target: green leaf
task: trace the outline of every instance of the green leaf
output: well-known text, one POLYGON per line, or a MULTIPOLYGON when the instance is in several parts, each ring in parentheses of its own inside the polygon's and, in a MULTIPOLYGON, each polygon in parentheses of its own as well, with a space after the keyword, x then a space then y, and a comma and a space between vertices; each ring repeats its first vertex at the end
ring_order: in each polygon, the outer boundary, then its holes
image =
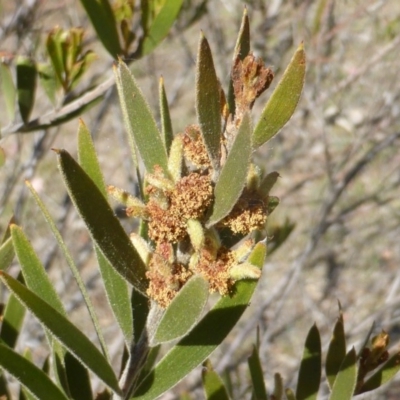
POLYGON ((296 400, 295 394, 294 393, 291 389, 287 388, 286 390, 285 388, 285 392, 287 400, 296 400))
POLYGON ((361 388, 357 393, 358 394, 364 393, 378 388, 390 381, 400 370, 400 353, 396 352, 395 354, 391 356, 387 362, 378 370, 369 377, 361 388))
POLYGON ((91 387, 89 372, 71 353, 67 352, 64 359, 65 363, 65 368, 67 376, 68 381, 68 385, 72 399, 77 400, 92 400, 93 398, 91 387))
POLYGON ((64 307, 59 297, 49 279, 48 275, 21 228, 15 225, 11 225, 11 233, 15 251, 23 273, 25 282, 28 288, 34 293, 40 297, 60 313, 66 317, 66 313, 64 307))
POLYGON ((120 394, 117 379, 111 367, 101 353, 87 337, 67 319, 46 302, 12 277, 1 271, 0 278, 3 282, 14 294, 32 313, 69 351, 116 393, 120 394))
POLYGON ((168 174, 168 164, 167 153, 162 141, 161 136, 149 106, 128 67, 121 60, 114 69, 119 97, 126 128, 128 132, 133 154, 136 148, 141 156, 147 172, 154 173, 154 165, 159 165, 167 176, 168 174))
POLYGON ((214 193, 215 197, 214 205, 212 214, 207 224, 208 228, 213 225, 229 214, 239 198, 243 190, 245 184, 250 163, 250 159, 252 150, 251 141, 251 132, 252 132, 250 115, 246 113, 243 118, 231 150, 223 167, 215 187, 214 193))
POLYGON ((270 191, 277 181, 279 177, 279 173, 275 171, 272 172, 267 174, 260 184, 260 186, 259 193, 264 196, 268 196, 270 192, 270 191))
POLYGON ((98 37, 107 51, 109 52, 112 57, 116 59, 118 55, 124 54, 120 45, 114 12, 108 0, 80 0, 86 12, 90 19, 98 37))
MULTIPOLYGON (((7 301, 3 315, 0 333, 0 339, 11 348, 14 348, 15 346, 21 330, 26 312, 25 308, 16 298, 13 294, 10 294, 7 301)), ((23 275, 19 274, 18 279, 23 280, 22 276, 23 275)))
POLYGON ((197 275, 192 277, 183 287, 178 293, 166 310, 160 322, 154 337, 154 344, 157 344, 174 340, 185 336, 198 321, 206 303, 208 298, 209 289, 207 281, 204 280, 202 276, 197 275))
MULTIPOLYGON (((256 286, 258 282, 249 280, 250 281, 238 281, 235 285, 233 295, 222 297, 194 328, 191 332, 172 348, 140 384, 133 398, 143 400, 153 400, 175 385, 197 366, 203 362, 221 343, 236 324, 248 306, 256 286)), ((248 261, 262 269, 266 253, 266 245, 260 241, 252 251, 248 261)))
POLYGON ((257 346, 253 345, 253 351, 251 355, 248 359, 248 364, 250 372, 253 388, 253 396, 258 400, 268 400, 268 396, 265 384, 264 379, 261 363, 258 351, 257 346))
POLYGON ((165 90, 163 77, 161 77, 159 81, 159 99, 160 105, 161 127, 162 137, 164 144, 165 148, 167 149, 167 153, 169 153, 173 138, 173 130, 169 110, 168 102, 165 90))
POLYGON ((17 87, 18 103, 21 116, 24 123, 27 123, 33 107, 36 88, 36 84, 37 72, 35 64, 29 57, 19 56, 16 63, 17 87))
POLYGON ((219 83, 216 74, 210 48, 207 40, 202 32, 198 48, 196 68, 196 112, 201 132, 207 151, 209 157, 214 170, 218 170, 220 162, 221 120, 220 94, 219 83))
POLYGON ((317 398, 321 377, 321 341, 319 332, 317 326, 314 324, 310 330, 306 339, 303 356, 300 367, 296 392, 296 400, 313 400, 317 398))
POLYGON ((13 376, 30 392, 39 399, 68 400, 68 398, 51 380, 44 372, 29 361, 24 357, 15 352, 7 346, 3 344, 0 344, 0 363, 1 367, 13 376))
POLYGON ((0 398, 3 398, 7 400, 12 398, 8 387, 8 381, 9 381, 5 375, 5 372, 2 370, 0 370, 0 398))
POLYGON ((206 398, 206 399, 211 400, 229 400, 229 396, 226 388, 220 376, 216 373, 212 367, 211 363, 208 359, 203 365, 202 374, 202 378, 203 386, 206 398))
POLYGON ((56 94, 58 86, 58 83, 55 76, 53 68, 47 64, 38 64, 38 74, 41 85, 52 104, 55 105, 56 103, 56 94))
POLYGON ((69 194, 76 208, 80 214, 90 232, 92 238, 106 258, 117 272, 126 279, 138 290, 145 294, 147 288, 146 267, 131 242, 112 210, 105 198, 92 180, 83 170, 75 160, 64 150, 58 150, 59 165, 69 194))
POLYGON ((339 317, 335 325, 332 336, 327 353, 325 369, 328 382, 331 389, 336 377, 340 369, 341 364, 346 356, 346 341, 344 327, 343 316, 341 311, 339 317))
POLYGON ((349 400, 353 398, 353 395, 356 384, 357 376, 357 360, 356 353, 353 347, 345 357, 343 361, 332 388, 332 391, 329 400, 349 400))
POLYGON ((8 238, 0 247, 0 270, 6 270, 10 265, 14 257, 14 250, 11 238, 8 238))
POLYGON ((9 66, 0 61, 0 72, 1 92, 4 97, 7 111, 10 121, 13 121, 15 117, 15 109, 16 91, 13 80, 11 72, 9 66))
POLYGON ((166 37, 169 31, 177 17, 182 6, 183 0, 166 0, 164 4, 152 22, 150 26, 147 31, 142 44, 142 55, 148 54, 166 37))
POLYGON ((303 44, 301 44, 296 51, 277 86, 268 101, 263 110, 259 120, 254 130, 253 137, 253 147, 257 148, 272 138, 283 127, 293 114, 299 101, 304 84, 306 64, 305 54, 303 44))
MULTIPOLYGON (((242 61, 249 54, 250 50, 250 28, 248 15, 247 8, 244 8, 243 16, 235 47, 233 58, 233 64, 238 56, 242 61)), ((229 82, 228 99, 229 111, 233 116, 235 113, 235 102, 233 84, 232 77, 229 82)))
POLYGON ((283 381, 281 376, 279 373, 275 373, 274 376, 274 389, 273 396, 274 400, 282 400, 283 394, 283 381))
MULTIPOLYGON (((81 276, 77 267, 62 238, 62 237, 56 226, 56 225, 47 209, 32 186, 27 181, 27 185, 44 216, 68 264, 84 299, 84 300, 97 335, 104 354, 108 359, 108 353, 106 344, 103 336, 101 330, 96 313, 93 306, 81 276)), ((34 290, 29 284, 28 287, 41 297, 42 297, 40 290, 34 290)), ((26 270, 30 272, 29 259, 26 263, 26 270)), ((50 282, 48 282, 49 290, 55 292, 50 282)), ((42 280, 48 279, 46 274, 42 275, 42 280)), ((57 311, 61 312, 62 305, 58 307, 56 307, 57 311)), ((53 304, 52 301, 48 301, 49 304, 53 304)), ((41 271, 43 271, 44 267, 41 267, 41 271)), ((27 245, 29 245, 29 243, 26 239, 27 245)), ((22 262, 20 259, 21 264, 22 266, 22 262)), ((39 259, 38 262, 40 266, 39 259)), ((34 255, 33 249, 32 252, 34 255)))

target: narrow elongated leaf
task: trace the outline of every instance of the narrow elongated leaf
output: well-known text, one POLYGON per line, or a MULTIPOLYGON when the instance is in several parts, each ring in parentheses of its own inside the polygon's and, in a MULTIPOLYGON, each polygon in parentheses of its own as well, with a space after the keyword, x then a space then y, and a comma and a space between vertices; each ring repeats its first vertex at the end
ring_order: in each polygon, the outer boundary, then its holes
POLYGON ((51 333, 77 358, 106 384, 117 393, 120 393, 117 379, 111 367, 101 353, 87 337, 67 319, 46 302, 16 280, 2 271, 0 277, 3 282, 14 294, 51 333))
MULTIPOLYGON (((241 316, 248 306, 253 293, 257 284, 257 281, 237 281, 232 296, 225 296, 220 299, 210 312, 208 312, 194 329, 166 354, 156 367, 140 384, 133 398, 143 400, 153 400, 175 385, 197 366, 201 364, 221 343, 239 320, 241 316)), ((248 261, 262 269, 266 252, 266 245, 260 241, 255 247, 250 256, 248 261)))
POLYGON ((68 351, 65 356, 65 368, 67 376, 69 389, 71 394, 71 398, 75 400, 92 400, 93 398, 90 381, 89 371, 70 353, 68 351))
MULTIPOLYGON (((238 56, 242 61, 249 54, 250 50, 250 28, 248 15, 247 8, 244 8, 243 16, 235 47, 233 58, 233 64, 238 56)), ((235 104, 233 84, 232 77, 229 83, 228 96, 228 100, 229 110, 230 114, 235 115, 235 104)))
POLYGON ((18 103, 21 116, 24 123, 28 122, 34 103, 35 94, 36 88, 36 83, 37 73, 35 64, 30 58, 22 56, 18 58, 16 67, 17 79, 17 89, 18 103))
POLYGON ((124 54, 120 45, 116 22, 113 10, 108 0, 80 0, 86 12, 90 19, 98 37, 107 51, 109 52, 112 57, 116 59, 118 55, 124 54))
POLYGON ((346 356, 343 361, 332 388, 332 393, 328 400, 351 400, 353 396, 357 378, 357 360, 356 353, 353 347, 346 356))
MULTIPOLYGON (((47 222, 68 264, 84 299, 87 308, 92 321, 104 354, 108 359, 108 353, 106 344, 103 336, 101 330, 96 313, 78 269, 63 240, 61 235, 56 226, 56 225, 47 209, 32 186, 27 181, 27 185, 47 222)), ((43 272, 36 274, 33 270, 33 276, 40 276, 43 281, 47 279, 49 290, 55 292, 46 274, 43 273, 44 269, 43 267, 38 267, 37 269, 43 272)), ((24 273, 32 275, 32 269, 29 263, 29 259, 24 261, 21 259, 25 257, 22 250, 20 264, 26 266, 24 273)), ((32 286, 28 285, 28 287, 41 297, 48 301, 41 295, 40 286, 34 290, 32 286)), ((62 306, 59 305, 56 309, 60 312, 62 306)), ((29 243, 26 238, 26 246, 30 247, 29 243)), ((37 260, 39 266, 41 261, 37 260)), ((49 304, 53 304, 50 299, 49 304)), ((34 254, 33 248, 31 251, 34 254)))
POLYGON ((10 121, 13 121, 15 116, 15 109, 16 91, 11 72, 9 66, 4 64, 5 63, 0 62, 0 72, 1 92, 4 97, 7 111, 10 121))
POLYGON ((390 381, 400 370, 400 353, 396 352, 395 354, 391 356, 387 362, 378 370, 369 377, 361 388, 357 394, 364 393, 376 389, 390 381))
POLYGON ((38 74, 41 85, 52 104, 55 105, 56 103, 56 92, 59 85, 57 80, 53 69, 50 65, 46 64, 38 64, 38 74))
POLYGON ((168 307, 163 316, 157 329, 154 339, 154 344, 157 344, 174 340, 182 337, 187 334, 190 330, 198 321, 206 303, 208 298, 208 283, 200 276, 194 276, 189 280, 179 292, 168 307))
POLYGON ((197 118, 199 123, 202 136, 211 162, 214 170, 218 170, 220 162, 221 130, 221 115, 219 83, 216 74, 210 48, 207 39, 201 34, 198 50, 196 68, 196 108, 197 118))
POLYGON ((0 344, 0 363, 1 367, 17 379, 30 392, 38 399, 68 400, 68 398, 51 380, 42 370, 37 367, 24 357, 15 352, 7 346, 3 344, 0 344))
POLYGON ((11 237, 10 239, 9 237, 0 247, 0 270, 5 270, 8 268, 12 261, 14 257, 14 250, 11 237))
POLYGON ((150 173, 154 172, 154 166, 159 165, 168 176, 168 166, 167 153, 163 143, 151 110, 127 65, 120 61, 114 70, 119 97, 127 131, 128 131, 133 154, 137 148, 142 159, 146 169, 150 173))
POLYGON ((17 257, 21 267, 27 287, 49 304, 60 313, 66 317, 66 313, 64 307, 59 297, 49 279, 48 275, 21 228, 12 224, 11 229, 12 238, 17 257))
POLYGON ((252 149, 251 140, 251 134, 252 132, 250 116, 247 112, 243 118, 231 150, 228 155, 226 162, 223 167, 214 191, 215 199, 213 211, 207 225, 209 227, 216 223, 229 214, 239 198, 246 182, 247 173, 249 168, 252 149))
POLYGON ((214 370, 209 360, 208 360, 203 364, 202 375, 202 379, 205 396, 207 400, 229 400, 229 396, 226 388, 221 378, 214 370))
MULTIPOLYGON (((127 284, 123 277, 119 274, 116 271, 96 246, 96 254, 106 293, 108 301, 115 317, 124 335, 127 344, 129 344, 133 337, 133 327, 131 303, 127 284)), ((89 131, 83 121, 80 120, 78 132, 78 155, 80 164, 84 170, 97 186, 105 198, 107 193, 102 173, 99 164, 92 139, 89 131)))
POLYGON ((313 400, 317 399, 318 392, 321 378, 321 344, 320 335, 317 327, 314 323, 307 336, 303 356, 300 367, 296 392, 296 400, 313 400))
POLYGON ((248 360, 248 364, 253 387, 253 396, 258 400, 268 400, 268 396, 265 384, 264 379, 262 368, 258 352, 257 346, 253 346, 253 351, 251 355, 248 360))
MULTIPOLYGON (((26 308, 19 302, 13 294, 10 294, 8 298, 7 303, 5 308, 1 326, 0 335, 0 339, 11 348, 15 346, 21 330, 26 312, 26 308)), ((17 278, 23 279, 21 275, 17 278)))
POLYGON ((2 370, 0 370, 0 398, 2 397, 5 399, 11 399, 11 395, 8 386, 8 380, 6 376, 5 377, 5 372, 2 370))
POLYGON ((161 126, 161 130, 163 142, 168 154, 169 154, 170 149, 173 138, 173 130, 169 110, 168 102, 165 90, 163 77, 161 77, 159 81, 159 100, 160 106, 161 126))
POLYGON ((296 51, 277 86, 268 101, 254 130, 253 137, 253 147, 257 148, 272 138, 288 121, 294 112, 300 98, 304 84, 306 64, 305 54, 303 44, 301 44, 296 51))
POLYGON ((341 311, 339 317, 335 325, 332 336, 329 346, 327 354, 325 369, 326 369, 326 374, 329 386, 332 388, 336 377, 342 363, 346 355, 346 343, 344 327, 343 316, 341 311))
POLYGON ((142 55, 145 55, 151 52, 167 35, 169 31, 177 17, 182 5, 183 0, 166 0, 164 4, 152 22, 147 32, 142 44, 142 55))
POLYGON ((147 287, 146 268, 144 264, 108 203, 96 185, 73 158, 64 150, 58 150, 59 162, 60 169, 69 194, 74 204, 88 228, 93 240, 98 246, 105 257, 121 276, 128 280, 135 288, 143 293, 145 293, 147 287))

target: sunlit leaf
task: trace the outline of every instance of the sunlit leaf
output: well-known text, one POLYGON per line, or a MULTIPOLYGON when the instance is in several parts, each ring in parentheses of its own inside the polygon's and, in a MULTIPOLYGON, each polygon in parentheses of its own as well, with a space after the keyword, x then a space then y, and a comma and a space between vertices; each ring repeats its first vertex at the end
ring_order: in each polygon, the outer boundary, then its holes
MULTIPOLYGON (((247 308, 257 283, 257 281, 237 281, 232 296, 222 297, 194 328, 191 332, 172 348, 140 384, 133 398, 143 400, 153 400, 175 385, 197 366, 201 364, 221 343, 236 324, 243 313, 247 308)), ((266 245, 260 241, 255 247, 248 260, 248 261, 262 269, 266 253, 266 245)))
POLYGON ((58 150, 59 163, 61 172, 69 194, 74 204, 88 228, 93 240, 98 246, 103 254, 117 272, 126 279, 138 290, 145 294, 147 288, 146 267, 108 203, 92 179, 88 176, 74 159, 64 150, 58 150))
POLYGON ((219 83, 216 74, 210 47, 206 38, 201 34, 198 50, 196 68, 196 110, 202 136, 211 162, 215 170, 218 170, 220 159, 221 122, 220 105, 220 98, 219 83))
POLYGON ((190 330, 198 321, 200 317, 208 298, 208 283, 200 276, 194 276, 188 281, 178 293, 166 310, 157 329, 154 339, 154 344, 171 341, 182 337, 187 334, 190 330))
POLYGON ((205 394, 207 400, 216 400, 214 399, 223 400, 229 400, 229 396, 224 384, 220 376, 216 373, 212 367, 211 363, 208 359, 203 365, 202 374, 202 378, 203 386, 205 394))
POLYGON ((0 63, 0 72, 1 92, 4 97, 7 111, 10 121, 13 121, 15 116, 15 109, 16 91, 11 72, 9 66, 1 62, 0 63))
POLYGON ((301 44, 296 51, 277 86, 268 101, 263 110, 259 120, 254 130, 253 137, 253 145, 255 149, 272 138, 283 127, 293 114, 299 101, 304 84, 306 64, 305 54, 303 44, 301 44))
POLYGON ((250 116, 247 112, 243 118, 236 137, 219 177, 214 190, 215 200, 212 214, 206 226, 211 226, 216 223, 229 214, 239 198, 242 192, 246 182, 247 173, 250 165, 250 159, 252 150, 251 141, 251 136, 252 130, 250 116))
POLYGON ((299 371, 296 393, 296 400, 315 400, 317 399, 321 376, 321 341, 319 331, 316 325, 314 323, 307 336, 302 359, 299 371))
POLYGON ((0 278, 9 289, 32 313, 67 349, 106 384, 117 393, 120 393, 117 379, 111 367, 101 353, 87 337, 67 319, 50 305, 12 277, 1 271, 0 278))
POLYGON ((181 8, 183 0, 166 0, 149 27, 147 29, 144 40, 142 44, 142 54, 145 55, 151 52, 167 35, 172 25, 176 19, 181 8))
POLYGON ((126 128, 128 132, 133 153, 137 149, 148 172, 153 173, 156 165, 160 166, 166 175, 168 172, 168 166, 167 153, 163 143, 151 110, 128 67, 121 60, 114 69, 120 102, 124 118, 126 128))
POLYGON ((47 374, 37 367, 24 357, 20 355, 4 344, 0 344, 0 363, 1 367, 13 376, 33 394, 36 398, 41 399, 64 400, 68 400, 68 398, 51 380, 47 374))
POLYGON ((333 385, 331 394, 328 400, 350 400, 353 398, 354 390, 356 385, 357 377, 357 360, 356 353, 353 347, 345 357, 341 365, 333 385))

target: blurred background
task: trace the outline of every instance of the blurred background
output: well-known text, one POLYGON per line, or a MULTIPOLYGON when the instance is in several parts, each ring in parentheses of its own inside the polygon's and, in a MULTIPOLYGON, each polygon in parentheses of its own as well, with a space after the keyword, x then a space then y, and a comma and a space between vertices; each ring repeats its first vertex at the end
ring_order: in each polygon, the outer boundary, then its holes
MULTIPOLYGON (((282 201, 268 221, 270 251, 257 292, 240 323, 211 359, 216 369, 231 381, 238 398, 246 398, 248 378, 246 364, 259 329, 260 350, 267 384, 271 388, 275 371, 281 373, 286 386, 294 386, 307 332, 315 321, 321 331, 324 353, 341 303, 349 345, 359 347, 374 323, 373 332, 389 331, 395 350, 399 347, 400 331, 400 2, 393 0, 252 0, 186 0, 178 19, 167 39, 150 55, 131 63, 133 72, 158 118, 158 78, 164 77, 175 134, 196 121, 194 103, 195 63, 198 38, 202 29, 210 43, 218 75, 225 89, 229 81, 231 60, 244 6, 249 13, 252 49, 276 73, 272 87, 258 99, 253 111, 253 121, 257 121, 260 112, 298 45, 303 41, 307 56, 307 72, 304 92, 295 114, 283 130, 254 154, 255 161, 267 172, 278 171, 281 176, 272 193, 282 201)), ((72 320, 86 332, 92 332, 88 316, 68 267, 24 183, 26 179, 31 181, 55 219, 90 291, 110 344, 110 352, 118 366, 123 342, 105 299, 87 231, 71 205, 57 170, 56 157, 50 148, 65 148, 75 156, 78 118, 65 124, 31 133, 6 133, 0 141, 7 160, 0 170, 0 228, 3 232, 13 214, 32 242, 63 298, 72 320)), ((98 85, 112 76, 112 60, 100 44, 78 0, 21 0, 13 2, 2 0, 0 4, 0 58, 10 66, 18 55, 27 55, 39 61, 44 60, 43 44, 49 31, 57 25, 65 29, 75 26, 84 27, 84 48, 94 50, 97 57, 78 86, 76 92, 98 85)), ((135 192, 135 178, 115 88, 110 88, 99 103, 81 116, 92 132, 106 182, 135 192)), ((25 330, 19 341, 20 350, 29 345, 39 363, 47 355, 45 346, 39 347, 44 335, 36 320, 27 317, 25 330)), ((198 368, 164 399, 175 398, 188 391, 193 398, 202 398, 198 368)), ((359 399, 399 399, 400 382, 400 377, 377 393, 361 395, 359 399)), ((31 118, 36 118, 54 108, 39 86, 31 118)), ((10 121, 6 112, 6 101, 0 92, 0 117, 2 132, 8 132, 18 121, 10 121)), ((126 230, 133 230, 133 221, 123 220, 126 230)), ((328 391, 326 387, 321 390, 321 398, 326 398, 328 391)))

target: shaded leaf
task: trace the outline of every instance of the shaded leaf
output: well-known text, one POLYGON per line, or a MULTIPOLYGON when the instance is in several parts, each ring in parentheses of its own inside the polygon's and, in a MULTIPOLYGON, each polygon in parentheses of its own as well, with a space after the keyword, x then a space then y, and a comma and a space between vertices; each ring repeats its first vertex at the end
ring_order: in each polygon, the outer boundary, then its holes
POLYGON ((344 327, 343 316, 341 311, 339 317, 335 325, 332 336, 329 346, 326 359, 326 363, 325 367, 328 384, 332 388, 336 377, 340 369, 341 364, 346 356, 346 343, 344 327))
POLYGON ((150 173, 154 172, 154 166, 159 165, 167 176, 168 174, 168 166, 167 153, 163 143, 155 121, 148 104, 129 69, 121 60, 114 69, 119 97, 126 128, 128 132, 133 154, 135 153, 135 149, 137 149, 142 159, 146 169, 150 173))
POLYGON ((220 98, 220 86, 216 74, 210 48, 207 39, 201 34, 198 50, 196 68, 196 109, 197 117, 200 127, 201 132, 207 151, 209 157, 214 170, 218 170, 220 161, 221 131, 220 98))
MULTIPOLYGON (((21 330, 26 312, 26 308, 17 300, 15 296, 11 293, 8 298, 2 318, 2 321, 0 333, 0 339, 11 348, 14 348, 15 346, 21 330)), ((23 275, 19 274, 18 279, 23 280, 22 276, 23 275)))
POLYGON ((24 123, 28 122, 34 103, 35 94, 36 88, 36 83, 37 73, 35 64, 30 58, 21 56, 17 60, 16 65, 17 85, 17 89, 18 103, 21 116, 24 123))
POLYGON ((58 83, 53 69, 50 65, 46 64, 38 64, 38 74, 41 85, 53 105, 57 104, 56 103, 56 92, 58 87, 58 83))
POLYGON ((246 182, 247 173, 250 165, 250 159, 252 151, 251 140, 251 134, 252 130, 250 116, 247 112, 243 118, 236 137, 216 184, 214 192, 215 198, 212 215, 207 223, 208 228, 213 225, 229 214, 239 198, 242 192, 246 182))
POLYGON ((400 353, 396 352, 395 354, 391 356, 387 362, 378 370, 371 375, 366 381, 357 394, 364 393, 376 389, 390 381, 400 370, 400 353))
POLYGON ((261 363, 257 347, 254 344, 253 349, 251 356, 248 359, 248 364, 252 383, 253 395, 255 399, 260 400, 268 400, 268 396, 265 384, 264 379, 261 363))
POLYGON ((307 336, 303 356, 300 367, 296 392, 296 400, 313 400, 317 398, 321 377, 321 344, 320 335, 317 327, 314 323, 307 336))
POLYGON ((259 120, 254 130, 253 137, 253 147, 257 148, 272 138, 283 127, 293 114, 298 103, 304 84, 306 64, 305 55, 303 44, 301 44, 296 51, 277 86, 268 101, 263 110, 259 120))
POLYGON ((353 398, 353 395, 356 384, 357 376, 357 365, 356 367, 357 360, 356 353, 354 348, 347 353, 344 359, 334 382, 329 400, 349 400, 353 398))
POLYGON ((51 380, 44 372, 29 361, 24 357, 15 352, 7 346, 3 344, 0 344, 0 363, 1 367, 13 376, 33 394, 39 399, 68 400, 68 398, 51 380))
POLYGON ((13 121, 15 117, 15 109, 16 91, 11 72, 9 66, 1 62, 0 63, 0 72, 1 92, 4 97, 7 111, 10 121, 13 121))
MULTIPOLYGON (((133 398, 144 400, 153 400, 175 385, 197 366, 203 362, 222 342, 238 321, 248 305, 258 282, 250 281, 240 281, 235 284, 233 295, 222 297, 194 328, 191 332, 172 348, 149 374, 139 385, 138 389, 133 398)), ((266 245, 260 241, 253 250, 248 261, 262 269, 266 252, 266 245)))
POLYGON ((169 31, 177 17, 182 5, 183 0, 166 0, 149 27, 148 28, 143 41, 142 46, 142 55, 145 55, 151 52, 167 35, 169 31))
POLYGON ((198 321, 200 317, 208 298, 208 284, 201 275, 197 275, 192 277, 183 287, 174 298, 166 310, 159 324, 153 340, 155 344, 171 341, 182 337, 187 334, 190 330, 198 321))
POLYGON ((108 0, 80 0, 86 12, 90 19, 98 37, 107 51, 109 52, 112 57, 116 59, 119 54, 120 56, 123 52, 120 45, 116 22, 113 10, 108 0))
POLYGON ((67 352, 64 359, 65 363, 65 368, 70 392, 72 400, 92 400, 93 398, 91 387, 89 372, 71 353, 67 352))
POLYGON ((144 264, 108 203, 96 185, 73 158, 64 150, 58 150, 59 164, 68 192, 74 204, 88 228, 92 238, 98 246, 103 254, 117 272, 126 279, 138 290, 145 293, 147 287, 146 268, 144 264))
POLYGON ((159 81, 159 101, 160 105, 161 127, 161 131, 163 142, 168 154, 169 153, 173 138, 173 130, 169 110, 168 102, 165 90, 163 77, 161 77, 159 81))
POLYGON ((87 337, 67 319, 46 302, 16 280, 2 271, 0 277, 3 282, 14 294, 56 338, 88 368, 102 380, 107 385, 117 393, 120 393, 117 379, 111 367, 101 353, 87 337))
POLYGON ((211 400, 229 400, 229 396, 224 384, 220 376, 216 373, 212 367, 211 363, 208 359, 203 365, 202 374, 202 381, 206 399, 211 400))

